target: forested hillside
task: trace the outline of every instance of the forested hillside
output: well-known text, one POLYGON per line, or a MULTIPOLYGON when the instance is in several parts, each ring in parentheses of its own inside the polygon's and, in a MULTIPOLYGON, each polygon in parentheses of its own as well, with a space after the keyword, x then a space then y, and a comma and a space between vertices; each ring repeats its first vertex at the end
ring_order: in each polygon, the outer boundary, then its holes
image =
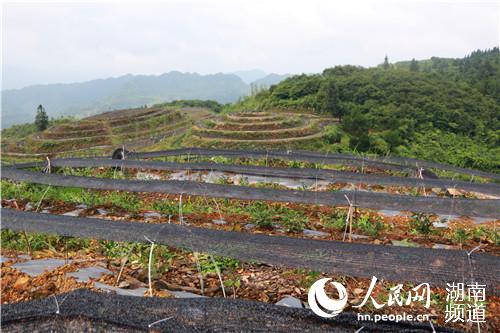
POLYGON ((464 80, 481 92, 495 98, 497 102, 500 102, 500 86, 499 82, 500 72, 500 63, 499 48, 497 47, 490 50, 478 50, 465 57, 460 59, 456 59, 433 57, 431 59, 418 61, 415 60, 395 63, 394 66, 397 68, 402 68, 415 71, 432 72, 436 72, 455 80, 464 80))
POLYGON ((500 121, 499 88, 500 77, 499 52, 496 48, 488 51, 477 51, 462 59, 417 61, 392 65, 388 62, 376 68, 365 68, 350 66, 341 66, 325 69, 322 74, 293 76, 276 85, 249 98, 242 102, 242 107, 264 109, 275 107, 307 108, 319 112, 328 112, 341 118, 340 128, 346 140, 330 145, 329 149, 339 151, 352 150, 382 154, 393 154, 423 158, 468 167, 500 171, 500 121))

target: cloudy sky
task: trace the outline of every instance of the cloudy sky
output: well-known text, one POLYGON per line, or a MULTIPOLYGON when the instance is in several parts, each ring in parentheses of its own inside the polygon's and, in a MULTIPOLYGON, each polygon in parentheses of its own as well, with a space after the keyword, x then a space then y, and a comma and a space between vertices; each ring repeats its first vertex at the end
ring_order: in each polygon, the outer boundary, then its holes
POLYGON ((372 66, 381 63, 386 53, 394 61, 435 56, 448 57, 461 57, 478 48, 489 48, 499 45, 499 1, 422 0, 404 1, 367 0, 323 1, 306 0, 302 1, 192 1, 188 0, 121 4, 115 2, 99 3, 47 2, 9 3, 2 5, 2 69, 3 89, 16 88, 32 84, 82 81, 126 74, 158 74, 172 70, 205 73, 228 72, 258 68, 268 72, 285 73, 320 72, 323 68, 341 64, 372 66))

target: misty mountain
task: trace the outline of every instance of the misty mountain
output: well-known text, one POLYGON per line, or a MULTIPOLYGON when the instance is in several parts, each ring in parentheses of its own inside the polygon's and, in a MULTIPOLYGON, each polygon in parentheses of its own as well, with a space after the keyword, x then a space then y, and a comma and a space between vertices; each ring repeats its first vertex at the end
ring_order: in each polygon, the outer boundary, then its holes
POLYGON ((110 110, 127 108, 185 99, 214 100, 220 103, 230 103, 250 93, 250 84, 256 84, 260 86, 269 86, 280 82, 291 75, 267 74, 259 69, 228 74, 218 73, 219 74, 202 75, 195 73, 184 73, 173 71, 159 75, 126 75, 115 78, 101 79, 78 83, 37 85, 30 86, 20 89, 2 90, 2 128, 6 128, 12 125, 34 121, 36 109, 40 103, 44 106, 50 117, 69 116, 86 116, 110 110), (257 77, 260 79, 245 82, 257 77))
POLYGON ((37 106, 42 103, 51 118, 66 115, 85 116, 114 109, 126 108, 175 100, 186 99, 214 100, 220 103, 231 103, 241 97, 249 94, 250 87, 237 76, 233 74, 222 74, 202 75, 194 73, 184 73, 174 71, 160 75, 125 75, 120 77, 94 80, 80 83, 62 84, 35 85, 19 89, 2 91, 2 127, 6 128, 14 124, 24 123, 33 121, 37 106))
POLYGON ((260 87, 269 87, 272 85, 277 84, 289 77, 293 75, 289 74, 279 74, 271 73, 266 76, 252 82, 252 84, 253 84, 260 87))
POLYGON ((267 74, 267 73, 259 69, 254 69, 252 70, 246 70, 233 72, 232 74, 236 75, 242 79, 246 84, 249 84, 257 80, 264 78, 267 74))

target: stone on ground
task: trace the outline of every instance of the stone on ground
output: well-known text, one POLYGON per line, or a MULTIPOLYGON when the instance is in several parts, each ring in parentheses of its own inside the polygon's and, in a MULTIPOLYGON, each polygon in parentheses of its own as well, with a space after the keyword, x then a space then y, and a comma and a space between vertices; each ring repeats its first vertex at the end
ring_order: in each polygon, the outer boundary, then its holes
POLYGON ((286 296, 276 303, 276 305, 289 307, 294 308, 303 308, 303 305, 300 299, 290 296, 286 296))

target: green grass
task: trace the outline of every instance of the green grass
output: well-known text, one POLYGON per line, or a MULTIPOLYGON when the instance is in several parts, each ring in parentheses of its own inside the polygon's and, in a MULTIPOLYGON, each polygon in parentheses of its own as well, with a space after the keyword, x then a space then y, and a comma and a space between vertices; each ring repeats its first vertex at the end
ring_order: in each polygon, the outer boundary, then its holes
POLYGON ((136 194, 132 193, 113 191, 96 191, 79 188, 65 187, 57 187, 42 185, 24 183, 26 182, 16 183, 2 181, 2 198, 16 198, 28 200, 38 205, 43 200, 60 201, 77 204, 84 204, 90 207, 107 204, 115 206, 131 212, 136 212, 145 207, 136 194))
POLYGON ((6 229, 2 229, 1 234, 2 248, 25 252, 29 252, 29 250, 35 251, 50 250, 56 252, 76 251, 85 248, 89 248, 90 244, 90 241, 86 239, 81 239, 72 237, 58 236, 52 236, 36 233, 26 233, 16 232, 6 229))

